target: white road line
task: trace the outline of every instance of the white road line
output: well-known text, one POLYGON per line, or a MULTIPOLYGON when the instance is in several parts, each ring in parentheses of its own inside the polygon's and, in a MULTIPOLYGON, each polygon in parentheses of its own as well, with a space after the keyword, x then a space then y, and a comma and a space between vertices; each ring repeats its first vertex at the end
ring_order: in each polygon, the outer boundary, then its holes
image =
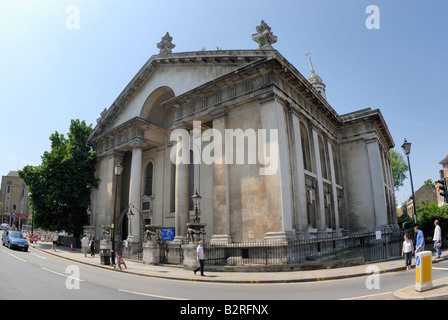
POLYGON ((28 261, 18 257, 4 250, 2 250, 2 251, 15 258, 24 262, 28 262, 28 261))
POLYGON ((123 289, 118 289, 119 291, 129 293, 145 296, 147 296, 157 298, 173 300, 187 300, 189 299, 176 298, 172 297, 162 296, 150 294, 137 292, 125 290, 123 289))
POLYGON ((353 300, 366 298, 378 296, 383 295, 390 294, 393 292, 383 292, 385 293, 381 293, 370 295, 361 296, 349 298, 338 299, 341 300, 353 300))
POLYGON ((72 279, 82 282, 85 281, 74 277, 70 275, 60 273, 43 267, 41 269, 58 275, 68 278, 72 279))
POLYGON ((443 270, 448 271, 448 268, 434 267, 432 267, 432 269, 439 270, 443 270))
POLYGON ((44 259, 46 260, 47 258, 36 254, 31 252, 29 253, 39 258, 44 259))

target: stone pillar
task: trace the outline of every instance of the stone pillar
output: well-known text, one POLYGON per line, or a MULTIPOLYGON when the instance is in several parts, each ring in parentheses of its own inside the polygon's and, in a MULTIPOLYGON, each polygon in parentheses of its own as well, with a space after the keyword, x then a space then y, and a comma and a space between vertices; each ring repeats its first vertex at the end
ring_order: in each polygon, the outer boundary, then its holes
POLYGON ((160 263, 160 246, 158 242, 156 241, 148 241, 143 243, 143 250, 142 259, 143 263, 151 265, 155 265, 159 263, 160 263))
POLYGON ((130 206, 134 215, 133 219, 130 222, 130 233, 127 240, 131 242, 138 241, 140 236, 140 217, 141 187, 142 165, 142 149, 146 144, 140 141, 136 141, 131 143, 132 151, 131 169, 130 178, 130 193, 129 197, 130 201, 130 206))
MULTIPOLYGON (((225 162, 223 143, 222 138, 221 141, 213 141, 214 144, 215 160, 213 164, 213 234, 211 238, 211 242, 224 242, 228 243, 232 241, 230 234, 230 216, 229 175, 228 166, 225 162), (216 158, 216 154, 223 160, 219 161, 216 158)), ((226 121, 226 114, 224 112, 214 117, 213 122, 213 129, 217 130, 221 135, 221 137, 225 137, 226 121)))
POLYGON ((319 145, 318 134, 313 123, 312 128, 312 134, 314 147, 315 157, 315 162, 317 181, 318 188, 317 189, 318 194, 317 205, 317 217, 318 215, 317 227, 318 231, 326 231, 325 211, 324 200, 324 195, 322 175, 322 170, 320 156, 319 145))
POLYGON ((335 219, 335 224, 334 229, 339 231, 340 227, 339 217, 338 206, 337 190, 336 185, 336 175, 335 171, 333 154, 333 150, 332 146, 330 142, 327 143, 329 156, 330 166, 330 175, 332 187, 333 208, 333 212, 335 219))
POLYGON ((370 168, 370 173, 373 191, 373 199, 374 207, 375 223, 377 227, 387 225, 388 221, 387 220, 386 195, 385 194, 383 176, 381 158, 377 137, 369 137, 364 139, 366 143, 367 148, 367 152, 369 164, 366 168, 370 168))
POLYGON ((265 239, 284 239, 295 233, 292 222, 292 197, 290 161, 289 141, 286 129, 287 123, 283 105, 273 96, 260 99, 261 111, 261 119, 262 129, 266 130, 266 140, 262 142, 263 152, 264 156, 270 155, 270 162, 265 165, 264 175, 269 215, 268 220, 268 230, 265 235, 265 239), (272 166, 277 164, 277 169, 272 166))
POLYGON ((294 113, 290 113, 291 117, 292 139, 293 140, 292 147, 292 162, 294 171, 293 172, 293 189, 294 193, 293 196, 295 201, 294 205, 295 213, 295 226, 297 231, 301 232, 305 232, 308 230, 307 207, 305 175, 303 156, 303 149, 301 139, 299 116, 294 113))
MULTIPOLYGON (((174 241, 179 242, 183 242, 186 238, 187 224, 189 221, 189 205, 190 201, 189 190, 189 164, 182 161, 179 157, 181 152, 186 152, 186 148, 182 148, 181 136, 178 136, 177 140, 176 151, 176 167, 175 180, 176 178, 175 187, 175 237, 174 241)), ((188 157, 189 160, 189 154, 188 157)))

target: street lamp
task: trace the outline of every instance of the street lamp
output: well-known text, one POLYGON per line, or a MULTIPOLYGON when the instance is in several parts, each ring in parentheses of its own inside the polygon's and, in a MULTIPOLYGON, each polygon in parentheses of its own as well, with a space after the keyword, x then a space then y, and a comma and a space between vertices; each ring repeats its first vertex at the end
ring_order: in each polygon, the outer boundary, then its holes
POLYGON ((115 265, 115 229, 114 229, 116 221, 116 209, 117 195, 118 179, 122 172, 124 168, 121 163, 118 163, 114 168, 114 173, 116 177, 115 185, 114 206, 113 214, 112 235, 112 265, 115 265))
POLYGON ((195 195, 194 193, 192 197, 191 197, 195 206, 195 219, 194 217, 193 222, 195 222, 199 223, 200 221, 199 212, 198 208, 200 204, 201 198, 202 198, 198 193, 196 189, 195 195))
MULTIPOLYGON (((33 242, 34 225, 33 212, 30 213, 32 225, 31 226, 31 230, 30 243, 34 243, 33 242)), ((28 194, 28 200, 29 202, 32 194, 30 191, 28 194)), ((32 212, 32 209, 31 210, 32 212)))
POLYGON ((410 161, 409 156, 411 149, 411 143, 407 142, 406 137, 402 146, 401 146, 404 152, 407 157, 409 171, 410 177, 412 194, 413 202, 413 207, 414 221, 416 225, 417 223, 416 202, 414 191, 412 176, 410 161))

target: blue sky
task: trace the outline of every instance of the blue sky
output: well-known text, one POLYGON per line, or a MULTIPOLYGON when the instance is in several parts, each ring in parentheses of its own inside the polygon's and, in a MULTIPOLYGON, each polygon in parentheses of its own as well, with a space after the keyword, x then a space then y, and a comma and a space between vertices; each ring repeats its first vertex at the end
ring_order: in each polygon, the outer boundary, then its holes
MULTIPOLYGON (((151 56, 159 52, 156 45, 168 30, 175 45, 173 52, 197 51, 203 49, 257 49, 257 44, 250 38, 263 18, 270 26, 279 41, 273 46, 307 78, 309 74, 309 63, 305 54, 310 51, 315 69, 325 82, 328 102, 340 114, 368 107, 381 110, 399 152, 405 137, 412 144, 411 163, 415 190, 427 179, 438 179, 439 163, 448 153, 447 130, 448 105, 446 101, 448 64, 448 0, 417 1, 411 0, 318 0, 310 1, 288 0, 199 1, 95 0, 0 0, 0 109, 1 131, 0 175, 5 175, 11 170, 21 169, 26 164, 39 165, 43 152, 50 149, 49 136, 54 132, 67 133, 71 119, 80 119, 94 125, 102 110, 109 107, 136 73, 151 56), (376 5, 379 10, 379 29, 368 29, 365 24, 370 15, 365 9, 370 5, 376 5), (74 13, 71 6, 79 10, 79 29, 67 29, 67 19, 70 23, 74 13)), ((408 178, 396 194, 399 204, 410 195, 410 183, 408 178)))

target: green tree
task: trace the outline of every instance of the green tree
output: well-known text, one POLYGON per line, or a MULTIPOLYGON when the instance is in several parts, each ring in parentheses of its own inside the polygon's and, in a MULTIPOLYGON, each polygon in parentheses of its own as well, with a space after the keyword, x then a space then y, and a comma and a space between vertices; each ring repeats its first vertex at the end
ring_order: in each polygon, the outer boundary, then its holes
POLYGON ((31 205, 33 209, 33 216, 36 226, 50 230, 63 230, 77 237, 82 233, 84 225, 88 223, 87 209, 90 205, 90 192, 92 187, 97 187, 98 182, 94 174, 95 170, 96 156, 94 150, 86 144, 87 139, 92 131, 92 127, 86 125, 85 121, 72 120, 67 138, 57 132, 53 133, 50 137, 51 145, 51 151, 45 151, 42 157, 42 163, 38 166, 26 166, 19 172, 19 176, 23 179, 28 186, 31 194, 31 205))
POLYGON ((409 169, 407 165, 404 160, 402 155, 394 150, 395 149, 390 149, 389 152, 391 160, 391 165, 394 181, 394 185, 395 191, 398 191, 399 187, 403 186, 403 181, 407 178, 406 173, 409 169))
POLYGON ((445 240, 448 236, 448 205, 446 205, 439 207, 437 203, 434 202, 427 205, 420 206, 417 208, 418 224, 420 228, 424 232, 425 238, 432 239, 434 232, 435 227, 434 222, 437 218, 439 220, 439 224, 442 231, 442 236, 445 240))
POLYGON ((428 188, 432 190, 435 190, 435 186, 433 181, 430 179, 426 179, 428 180, 425 180, 423 184, 428 188))

